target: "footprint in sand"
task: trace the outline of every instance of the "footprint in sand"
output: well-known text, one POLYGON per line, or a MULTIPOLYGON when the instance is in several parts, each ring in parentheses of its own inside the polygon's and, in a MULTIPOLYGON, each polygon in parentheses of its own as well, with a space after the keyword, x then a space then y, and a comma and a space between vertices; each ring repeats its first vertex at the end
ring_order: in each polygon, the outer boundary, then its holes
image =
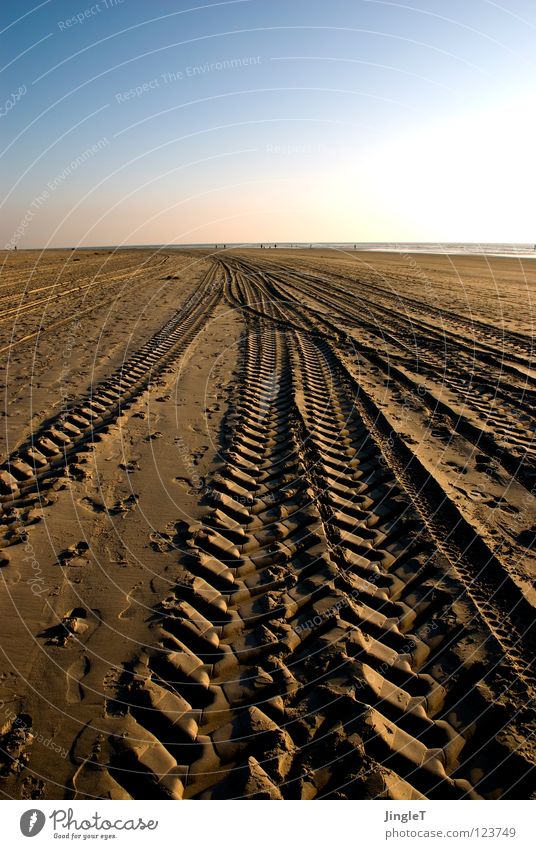
POLYGON ((77 481, 84 481, 92 478, 92 475, 90 469, 83 465, 79 464, 71 463, 65 471, 65 476, 73 479, 77 481))
POLYGON ((7 775, 21 772, 27 766, 29 759, 28 750, 34 741, 33 724, 31 716, 25 713, 18 713, 14 719, 10 719, 0 728, 0 775, 7 775))
POLYGON ((141 588, 143 583, 139 582, 131 590, 126 596, 127 606, 118 614, 118 618, 124 620, 132 619, 136 614, 139 609, 144 609, 141 601, 142 593, 141 588))
POLYGON ((192 483, 190 479, 184 477, 178 476, 174 478, 175 482, 187 489, 191 487, 192 483))
POLYGON ((33 776, 27 776, 22 782, 21 798, 31 800, 40 799, 44 797, 45 785, 44 781, 33 776))
POLYGON ((469 497, 471 500, 481 502, 486 500, 485 494, 478 490, 472 489, 474 490, 466 490, 465 495, 469 497))
POLYGON ((108 506, 102 501, 93 499, 89 497, 82 498, 79 503, 96 514, 107 513, 112 516, 126 513, 133 509, 137 506, 139 499, 139 494, 133 493, 122 499, 118 499, 113 505, 108 506))
POLYGON ((495 509, 499 509, 512 515, 517 514, 520 512, 518 508, 513 505, 509 504, 507 500, 501 497, 491 497, 489 502, 489 506, 495 509))
POLYGON ((89 798, 105 798, 113 800, 132 800, 133 797, 120 785, 113 779, 109 771, 103 766, 95 768, 96 757, 94 755, 89 762, 82 764, 77 770, 72 779, 72 798, 76 800, 80 799, 85 800, 89 798))
POLYGON ((195 451, 191 453, 192 461, 194 465, 198 465, 199 461, 202 459, 209 447, 208 445, 202 445, 195 451))
POLYGON ((105 766, 109 758, 106 742, 106 734, 97 732, 89 722, 76 737, 71 752, 72 761, 77 767, 68 784, 73 799, 101 798, 120 799, 127 799, 131 798, 110 776, 105 766))
POLYGON ((125 514, 134 509, 137 505, 139 501, 139 494, 133 493, 125 498, 117 501, 113 506, 108 509, 109 515, 114 515, 125 514))
POLYGON ((463 467, 459 464, 453 461, 447 461, 443 463, 448 467, 453 469, 456 473, 466 475, 468 471, 467 467, 463 467))
POLYGON ((93 512, 98 514, 99 513, 105 512, 106 508, 103 503, 95 500, 88 497, 83 497, 79 502, 80 505, 82 505, 93 512))
POLYGON ((132 459, 127 462, 122 462, 119 464, 119 468, 124 471, 128 474, 131 474, 135 472, 140 470, 140 466, 137 460, 132 459))
POLYGON ((174 478, 174 482, 178 484, 186 490, 189 495, 197 495, 205 489, 205 477, 197 475, 197 479, 195 484, 191 479, 179 476, 174 478))
POLYGON ((516 514, 520 511, 513 505, 509 504, 507 500, 501 497, 497 497, 477 490, 469 490, 464 492, 471 500, 476 501, 492 509, 499 509, 510 514, 516 514))
POLYGON ((73 544, 58 554, 58 562, 60 566, 79 567, 84 567, 89 565, 89 559, 85 556, 89 549, 89 545, 84 539, 77 544, 73 544))
POLYGON ((156 431, 152 433, 145 437, 145 441, 149 442, 157 439, 162 438, 163 434, 159 431, 156 431))
POLYGON ((7 587, 12 587, 19 583, 22 579, 22 574, 17 569, 16 571, 12 566, 7 573, 3 571, 0 577, 0 587, 2 584, 7 587))
POLYGON ((91 663, 87 656, 83 655, 71 664, 67 671, 67 688, 66 699, 69 704, 73 704, 82 701, 85 697, 85 689, 82 682, 89 672, 91 668, 91 663))
POLYGON ((20 581, 21 577, 21 573, 12 566, 9 554, 4 550, 0 550, 0 582, 3 582, 7 586, 12 586, 20 581))
POLYGON ((46 639, 46 644, 63 647, 76 638, 79 640, 87 631, 89 627, 87 621, 87 611, 83 608, 74 608, 68 613, 63 616, 59 623, 39 633, 38 636, 46 639))
POLYGON ((516 539, 517 543, 525 547, 530 548, 534 548, 536 544, 536 525, 534 525, 530 528, 527 528, 523 530, 518 534, 516 539))
POLYGON ((124 671, 121 667, 110 667, 103 677, 103 690, 109 693, 116 693, 119 689, 124 671))
POLYGON ((161 553, 171 551, 175 548, 171 534, 164 532, 154 532, 150 534, 151 547, 156 551, 161 553))

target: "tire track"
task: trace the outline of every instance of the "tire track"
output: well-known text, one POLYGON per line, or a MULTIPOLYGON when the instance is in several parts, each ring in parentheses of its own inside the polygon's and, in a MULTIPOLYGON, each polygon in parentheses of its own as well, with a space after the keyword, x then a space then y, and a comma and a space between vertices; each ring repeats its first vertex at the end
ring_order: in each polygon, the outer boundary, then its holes
MULTIPOLYGON (((527 360, 534 363, 534 348, 531 340, 521 333, 497 327, 472 316, 468 318, 461 314, 441 307, 434 307, 429 304, 403 294, 397 291, 396 297, 404 313, 425 315, 432 323, 420 319, 415 319, 429 330, 437 326, 437 318, 443 327, 448 327, 454 334, 457 342, 463 345, 468 335, 474 342, 477 352, 495 356, 498 350, 520 364, 526 364, 527 360), (465 328, 464 336, 460 331, 465 328)), ((374 280, 368 279, 364 281, 360 276, 356 276, 356 268, 349 268, 347 275, 339 273, 333 269, 324 266, 321 272, 331 284, 337 279, 345 286, 350 282, 355 289, 355 284, 366 285, 370 299, 367 303, 387 309, 390 315, 393 311, 390 305, 394 294, 393 289, 380 285, 374 280)), ((306 270, 301 272, 304 278, 314 279, 306 270)), ((401 312, 393 313, 399 319, 401 312)), ((344 287, 341 294, 346 294, 344 287)), ((317 267, 314 274, 318 274, 317 267)))
POLYGON ((390 457, 380 450, 383 434, 370 404, 318 328, 311 332, 310 315, 277 300, 262 275, 237 274, 226 264, 228 297, 243 309, 246 323, 242 368, 236 398, 224 428, 228 438, 223 461, 205 489, 203 519, 185 530, 186 549, 175 588, 154 610, 155 645, 127 666, 118 702, 122 705, 106 763, 107 774, 133 798, 342 798, 445 799, 529 795, 534 775, 528 751, 530 707, 519 709, 519 696, 527 696, 526 653, 518 638, 525 610, 509 629, 489 617, 494 604, 500 606, 493 564, 478 585, 471 559, 476 550, 467 551, 465 526, 433 522, 427 499, 437 497, 396 444, 390 457), (490 759, 501 762, 501 772, 490 768, 490 759))
MULTIPOLYGON (((507 471, 530 489, 536 479, 536 456, 534 404, 536 397, 533 379, 527 374, 514 373, 521 385, 514 385, 512 371, 501 361, 499 367, 488 353, 480 356, 487 372, 477 369, 478 348, 456 344, 454 357, 446 335, 403 316, 382 304, 381 312, 375 312, 371 301, 353 293, 362 307, 358 310, 350 298, 347 290, 339 289, 339 299, 335 298, 313 278, 302 275, 301 280, 308 280, 304 290, 318 303, 324 304, 350 332, 352 343, 358 352, 383 371, 387 378, 395 378, 405 388, 414 388, 416 374, 421 381, 425 379, 435 384, 435 391, 428 390, 421 395, 431 410, 440 409, 448 418, 456 431, 501 460, 507 471), (436 392, 443 396, 445 388, 449 389, 458 409, 451 409, 452 401, 440 400, 436 392), (378 353, 377 344, 387 353, 387 358, 378 353), (385 328, 385 315, 391 319, 385 328), (352 332, 356 327, 359 331, 358 337, 352 332), (488 375, 493 365, 492 380, 488 375), (364 313, 375 320, 366 320, 364 313)), ((287 293, 289 286, 299 300, 300 287, 286 273, 285 282, 287 293)))
MULTIPOLYGON (((154 266, 144 266, 140 268, 138 263, 133 262, 129 265, 118 269, 112 274, 102 267, 93 275, 79 278, 78 286, 71 291, 76 291, 86 283, 97 285, 107 285, 112 282, 130 279, 158 270, 167 262, 168 257, 164 257, 159 262, 155 262, 154 266)), ((0 305, 7 301, 15 299, 21 301, 25 298, 40 292, 58 289, 61 294, 61 287, 67 283, 67 278, 62 279, 62 275, 71 270, 63 263, 59 268, 60 272, 55 282, 44 286, 36 286, 29 288, 33 280, 28 280, 27 273, 21 276, 21 279, 12 283, 6 283, 0 284, 0 291, 8 286, 18 284, 17 290, 0 296, 0 305), (26 284, 21 292, 20 283, 26 284)), ((49 273, 52 269, 48 265, 45 270, 49 273)), ((5 314, 2 307, 1 317, 5 314)))
POLYGON ((0 488, 1 524, 9 526, 18 526, 17 507, 26 504, 35 492, 39 493, 46 481, 50 482, 60 475, 79 450, 116 419, 145 389, 151 380, 180 356, 204 325, 210 312, 220 300, 222 292, 222 277, 217 265, 211 264, 199 286, 166 325, 136 352, 129 357, 109 378, 94 387, 88 396, 34 430, 27 442, 19 447, 0 468, 0 488))
MULTIPOLYGON (((358 409, 384 455, 421 511, 433 533, 436 544, 445 548, 445 552, 456 566, 464 569, 465 574, 472 587, 482 582, 481 592, 482 604, 489 606, 493 621, 503 622, 513 610, 514 621, 522 610, 516 638, 517 644, 524 640, 528 631, 533 632, 533 610, 493 554, 465 521, 457 509, 437 482, 424 468, 412 451, 398 435, 394 435, 383 414, 358 381, 343 363, 332 342, 335 332, 328 336, 318 333, 323 351, 342 386, 346 385, 346 390, 354 406, 358 409)), ((314 327, 316 317, 314 311, 309 311, 309 329, 314 327)), ((296 301, 293 309, 300 310, 300 304, 296 301)))

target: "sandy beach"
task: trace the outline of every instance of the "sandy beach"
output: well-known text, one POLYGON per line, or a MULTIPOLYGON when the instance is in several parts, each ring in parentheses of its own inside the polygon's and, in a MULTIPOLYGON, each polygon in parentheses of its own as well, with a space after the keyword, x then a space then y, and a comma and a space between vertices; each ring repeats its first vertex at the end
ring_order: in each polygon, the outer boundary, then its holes
POLYGON ((534 794, 534 681, 529 668, 534 649, 536 433, 536 370, 533 353, 536 265, 531 259, 309 250, 98 250, 0 251, 0 343, 4 397, 0 481, 0 788, 4 799, 529 799, 534 794))

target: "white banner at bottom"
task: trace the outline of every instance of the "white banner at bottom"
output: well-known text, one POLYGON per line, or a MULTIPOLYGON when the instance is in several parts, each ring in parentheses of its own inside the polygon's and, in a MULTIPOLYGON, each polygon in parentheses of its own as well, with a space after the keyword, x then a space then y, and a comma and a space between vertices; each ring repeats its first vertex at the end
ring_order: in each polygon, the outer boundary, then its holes
POLYGON ((407 803, 403 802, 328 801, 316 804, 289 801, 268 809, 262 801, 235 802, 231 801, 182 802, 160 801, 9 801, 2 801, 3 845, 10 848, 31 845, 35 847, 60 846, 70 843, 122 846, 192 847, 200 849, 282 849, 298 842, 306 849, 322 849, 344 841, 344 849, 374 849, 381 846, 464 847, 494 846, 524 849, 536 845, 534 830, 530 823, 530 802, 516 801, 449 802, 445 801, 407 803))

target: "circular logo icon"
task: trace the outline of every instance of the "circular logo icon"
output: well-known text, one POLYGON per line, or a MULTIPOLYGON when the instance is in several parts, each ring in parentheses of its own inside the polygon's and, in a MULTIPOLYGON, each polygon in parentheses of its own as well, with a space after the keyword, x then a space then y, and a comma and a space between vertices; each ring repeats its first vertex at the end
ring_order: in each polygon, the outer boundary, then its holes
POLYGON ((27 837, 32 837, 40 833, 44 826, 46 821, 45 813, 37 809, 30 809, 22 814, 20 821, 20 828, 23 835, 27 837))

